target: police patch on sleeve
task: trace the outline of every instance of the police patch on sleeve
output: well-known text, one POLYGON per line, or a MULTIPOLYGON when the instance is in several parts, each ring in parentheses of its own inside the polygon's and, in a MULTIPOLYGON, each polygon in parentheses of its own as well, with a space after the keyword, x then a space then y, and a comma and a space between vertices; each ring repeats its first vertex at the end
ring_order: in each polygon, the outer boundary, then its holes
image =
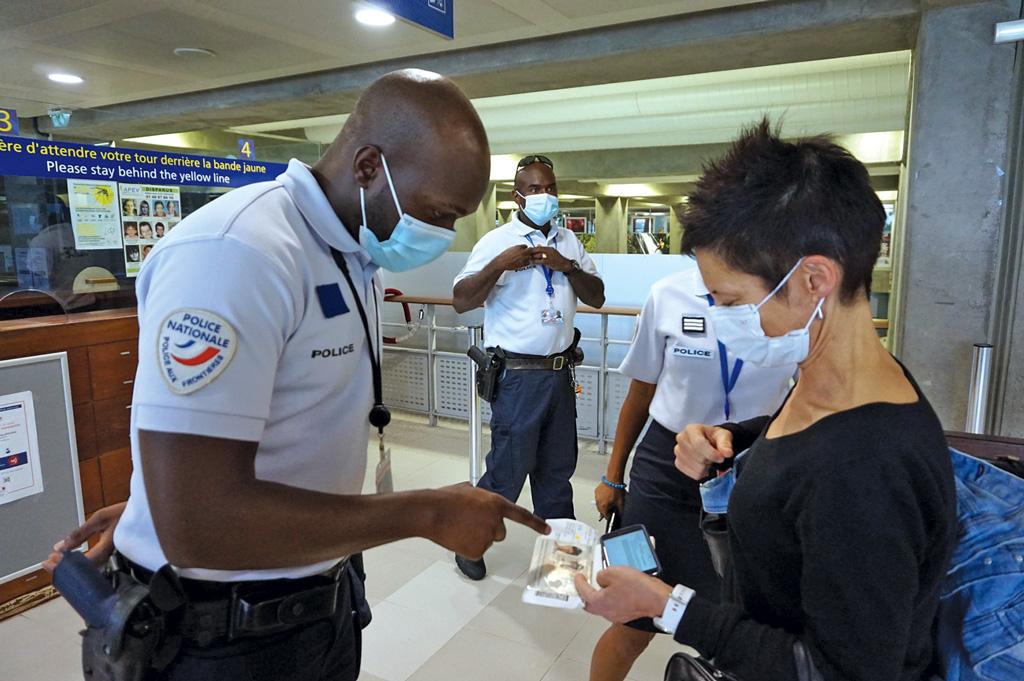
POLYGON ((163 377, 172 391, 179 394, 188 394, 196 391, 213 381, 229 364, 235 352, 237 341, 237 334, 231 325, 221 317, 209 311, 191 308, 183 308, 171 312, 161 324, 157 342, 158 360, 163 377))

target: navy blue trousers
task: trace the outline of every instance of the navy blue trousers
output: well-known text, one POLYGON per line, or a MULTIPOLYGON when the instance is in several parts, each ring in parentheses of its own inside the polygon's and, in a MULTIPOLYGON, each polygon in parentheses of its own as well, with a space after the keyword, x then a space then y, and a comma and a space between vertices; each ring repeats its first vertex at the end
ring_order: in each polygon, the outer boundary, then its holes
POLYGON ((541 518, 574 518, 571 479, 576 467, 578 454, 576 427, 576 398, 570 372, 567 368, 559 371, 543 370, 506 370, 499 381, 496 397, 491 403, 492 411, 491 427, 492 445, 486 459, 486 472, 477 486, 499 494, 514 502, 518 499, 526 480, 530 479, 534 511, 541 518))

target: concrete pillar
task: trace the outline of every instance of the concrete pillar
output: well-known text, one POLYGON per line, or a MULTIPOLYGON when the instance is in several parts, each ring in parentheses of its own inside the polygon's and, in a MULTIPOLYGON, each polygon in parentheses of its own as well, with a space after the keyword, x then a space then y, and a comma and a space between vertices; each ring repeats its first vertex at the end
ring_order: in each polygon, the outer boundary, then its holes
POLYGON ((992 45, 993 24, 1013 17, 1007 2, 992 2, 964 6, 929 9, 923 13, 914 58, 913 99, 909 133, 906 218, 895 311, 893 349, 912 371, 947 429, 963 429, 970 376, 972 343, 989 341, 993 332, 995 281, 1003 220, 1010 117, 1014 95, 1014 49, 992 45))
POLYGON ((477 210, 473 213, 457 220, 455 224, 456 238, 451 251, 471 251, 476 242, 485 234, 495 228, 495 221, 497 216, 496 207, 496 184, 490 183, 488 192, 484 196, 477 210))
POLYGON ((619 253, 623 254, 627 252, 626 246, 628 226, 627 219, 628 199, 621 197, 596 197, 595 202, 595 227, 597 246, 596 253, 619 253))
POLYGON ((670 206, 669 217, 669 250, 670 254, 677 255, 681 253, 681 244, 683 232, 682 224, 679 220, 677 215, 676 206, 670 206))
POLYGON ((997 329, 994 339, 996 350, 995 386, 993 406, 993 432, 1005 436, 1024 438, 1024 344, 1017 340, 1024 338, 1024 69, 1018 68, 1016 90, 1017 109, 1014 116, 1016 133, 1012 153, 1015 161, 1007 171, 1007 193, 1006 204, 1009 215, 1006 224, 1006 237, 1003 241, 1003 251, 1001 255, 1000 294, 996 299, 997 329))

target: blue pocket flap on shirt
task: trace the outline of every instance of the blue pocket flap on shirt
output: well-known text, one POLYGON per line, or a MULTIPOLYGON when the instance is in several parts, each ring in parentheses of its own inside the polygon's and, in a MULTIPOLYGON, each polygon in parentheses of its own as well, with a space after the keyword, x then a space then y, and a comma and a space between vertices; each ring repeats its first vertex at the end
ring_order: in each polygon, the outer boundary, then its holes
POLYGON ((349 313, 349 308, 344 299, 344 297, 338 284, 334 283, 332 284, 318 285, 315 290, 322 310, 326 319, 349 313))

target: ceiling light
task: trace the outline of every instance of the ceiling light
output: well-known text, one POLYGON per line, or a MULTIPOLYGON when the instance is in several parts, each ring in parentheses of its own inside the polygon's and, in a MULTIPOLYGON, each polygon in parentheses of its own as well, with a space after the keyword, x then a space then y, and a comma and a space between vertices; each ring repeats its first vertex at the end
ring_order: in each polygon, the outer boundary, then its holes
POLYGON ((659 195, 658 191, 648 184, 642 183, 627 183, 625 184, 610 184, 606 185, 604 193, 606 196, 619 197, 630 197, 639 198, 655 196, 659 195))
POLYGON ((80 77, 72 74, 62 73, 52 73, 47 76, 51 81, 63 84, 81 84, 84 80, 80 77))
POLYGON ((389 26, 395 22, 395 17, 391 14, 382 10, 374 8, 363 8, 356 11, 355 16, 356 20, 365 25, 377 27, 389 26))
POLYGON ((215 57, 216 53, 212 50, 198 47, 176 47, 173 51, 176 56, 183 57, 215 57))

